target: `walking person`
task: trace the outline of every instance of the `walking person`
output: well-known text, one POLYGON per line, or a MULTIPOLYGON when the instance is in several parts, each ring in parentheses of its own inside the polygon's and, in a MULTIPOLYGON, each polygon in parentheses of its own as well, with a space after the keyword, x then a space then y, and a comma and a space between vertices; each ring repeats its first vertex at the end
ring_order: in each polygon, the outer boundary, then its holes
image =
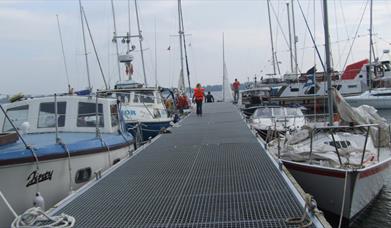
POLYGON ((205 88, 202 88, 200 83, 199 82, 196 86, 195 90, 194 88, 193 103, 195 100, 196 106, 196 110, 197 116, 202 116, 202 104, 205 96, 204 93, 205 88))
POLYGON ((237 103, 239 99, 239 95, 240 83, 237 79, 236 77, 235 80, 233 84, 232 83, 232 87, 234 91, 234 103, 237 103))
POLYGON ((210 91, 208 91, 208 93, 205 97, 205 101, 206 103, 210 103, 214 102, 214 98, 210 91))

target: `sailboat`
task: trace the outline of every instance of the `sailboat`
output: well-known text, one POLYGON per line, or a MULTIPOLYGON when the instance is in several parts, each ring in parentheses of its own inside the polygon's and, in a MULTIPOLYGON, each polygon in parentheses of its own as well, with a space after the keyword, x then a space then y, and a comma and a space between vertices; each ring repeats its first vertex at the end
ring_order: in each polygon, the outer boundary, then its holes
POLYGON ((298 182, 304 190, 314 196, 320 208, 324 210, 340 216, 340 221, 344 218, 348 220, 352 219, 367 207, 375 198, 384 186, 385 176, 391 165, 391 158, 388 126, 385 120, 379 116, 373 108, 366 106, 355 109, 349 106, 341 95, 336 89, 331 87, 330 70, 330 55, 327 13, 327 0, 323 0, 323 6, 325 18, 326 64, 328 83, 328 93, 329 123, 322 126, 305 126, 300 130, 288 135, 282 140, 274 140, 269 145, 269 149, 284 165, 298 182), (334 125, 333 118, 333 100, 343 121, 340 125, 334 125))

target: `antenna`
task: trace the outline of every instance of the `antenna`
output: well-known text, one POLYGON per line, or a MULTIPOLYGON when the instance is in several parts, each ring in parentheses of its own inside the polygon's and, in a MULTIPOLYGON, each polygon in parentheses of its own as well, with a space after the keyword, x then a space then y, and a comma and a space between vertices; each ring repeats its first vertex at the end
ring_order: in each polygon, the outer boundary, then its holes
POLYGON ((59 16, 57 15, 56 14, 58 28, 62 51, 63 59, 65 69, 65 73, 68 85, 68 93, 70 92, 71 88, 69 77, 68 69, 66 59, 64 48, 62 36, 61 28, 59 20, 59 16))

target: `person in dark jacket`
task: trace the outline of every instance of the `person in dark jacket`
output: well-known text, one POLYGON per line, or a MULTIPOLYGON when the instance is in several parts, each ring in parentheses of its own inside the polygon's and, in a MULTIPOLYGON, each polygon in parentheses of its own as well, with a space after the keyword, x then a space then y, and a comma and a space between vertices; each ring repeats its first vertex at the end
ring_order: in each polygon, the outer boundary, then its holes
POLYGON ((210 103, 214 102, 214 98, 210 91, 208 91, 208 93, 205 97, 205 101, 206 103, 210 103))

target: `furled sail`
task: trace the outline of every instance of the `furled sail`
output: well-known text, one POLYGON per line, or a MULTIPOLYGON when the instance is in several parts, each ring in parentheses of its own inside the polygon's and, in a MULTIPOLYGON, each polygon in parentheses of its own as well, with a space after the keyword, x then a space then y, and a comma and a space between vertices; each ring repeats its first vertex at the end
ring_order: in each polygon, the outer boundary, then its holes
POLYGON ((223 101, 226 102, 232 102, 233 100, 232 92, 230 83, 229 83, 227 67, 226 66, 225 60, 224 59, 223 66, 223 89, 222 87, 223 95, 223 101))

